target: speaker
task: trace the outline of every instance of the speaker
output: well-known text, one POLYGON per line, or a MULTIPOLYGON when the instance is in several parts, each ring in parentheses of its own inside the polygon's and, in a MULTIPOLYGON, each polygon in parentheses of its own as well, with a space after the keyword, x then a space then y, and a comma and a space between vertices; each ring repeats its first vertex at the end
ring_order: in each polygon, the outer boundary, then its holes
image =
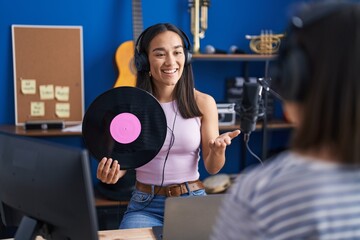
MULTIPOLYGON (((150 71, 150 63, 149 63, 147 54, 145 51, 141 51, 142 40, 147 33, 155 27, 161 25, 165 25, 163 24, 156 24, 158 25, 151 26, 143 31, 139 36, 135 44, 135 51, 134 60, 137 71, 143 71, 145 72, 150 71)), ((164 24, 167 26, 171 26, 171 29, 175 29, 179 31, 180 34, 179 34, 183 41, 185 45, 184 48, 185 61, 185 65, 186 65, 190 64, 192 56, 191 51, 191 44, 189 39, 187 35, 180 29, 179 29, 173 25, 169 24, 164 24)))
POLYGON ((298 13, 291 18, 290 24, 286 33, 286 37, 282 42, 279 51, 278 59, 270 70, 271 82, 272 88, 284 99, 289 101, 302 102, 304 99, 306 94, 306 90, 309 85, 309 81, 311 81, 311 65, 310 60, 306 51, 298 41, 298 33, 319 21, 325 18, 341 8, 349 5, 352 3, 344 2, 334 2, 332 1, 328 2, 320 2, 307 4, 303 4, 298 8, 298 13))

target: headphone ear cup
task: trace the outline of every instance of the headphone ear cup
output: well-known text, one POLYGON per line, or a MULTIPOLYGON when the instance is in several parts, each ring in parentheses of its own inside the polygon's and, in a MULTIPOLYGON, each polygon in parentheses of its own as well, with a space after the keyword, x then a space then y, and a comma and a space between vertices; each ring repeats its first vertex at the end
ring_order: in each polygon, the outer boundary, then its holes
POLYGON ((285 99, 298 102, 301 102, 304 98, 306 91, 307 83, 309 80, 310 74, 309 65, 307 57, 303 50, 296 47, 289 51, 282 63, 280 76, 281 80, 280 95, 282 95, 285 99))
POLYGON ((135 58, 134 60, 137 71, 150 71, 150 68, 147 55, 144 53, 140 53, 136 50, 135 54, 135 58))
POLYGON ((308 58, 306 54, 303 50, 296 46, 291 46, 287 45, 280 51, 279 58, 274 67, 270 69, 271 83, 272 87, 283 99, 293 101, 300 102, 304 99, 310 76, 310 66, 308 58))

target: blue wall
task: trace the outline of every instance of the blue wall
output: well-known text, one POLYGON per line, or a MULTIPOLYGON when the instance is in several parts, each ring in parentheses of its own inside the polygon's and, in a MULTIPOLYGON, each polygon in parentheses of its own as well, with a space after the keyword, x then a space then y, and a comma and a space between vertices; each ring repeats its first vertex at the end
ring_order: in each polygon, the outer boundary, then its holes
MULTIPOLYGON (((85 109, 101 93, 112 87, 115 82, 118 73, 114 64, 114 53, 120 44, 133 38, 132 29, 131 0, 104 0, 100 1, 88 0, 38 0, 34 1, 22 0, 1 0, 0 5, 0 104, 0 124, 14 124, 15 120, 14 108, 13 67, 11 33, 11 24, 46 25, 83 25, 84 63, 85 109)), ((213 0, 209 9, 209 14, 208 28, 205 39, 201 40, 201 49, 210 44, 220 49, 228 50, 231 45, 235 45, 249 52, 248 41, 244 38, 245 34, 258 35, 262 29, 271 29, 275 33, 282 33, 286 25, 287 18, 293 4, 301 1, 291 0, 276 0, 272 1, 264 0, 245 1, 231 0, 213 0)), ((217 101, 225 101, 225 77, 242 75, 242 64, 238 62, 197 62, 193 64, 196 80, 196 86, 199 90, 213 95, 217 101)), ((190 29, 190 19, 187 0, 148 0, 142 2, 144 28, 159 22, 171 22, 183 29, 192 40, 190 29)), ((240 151, 240 145, 236 142, 229 148, 228 155, 229 160, 224 171, 235 172, 239 170, 238 162, 240 151)), ((261 63, 253 63, 250 68, 250 76, 262 76, 263 70, 261 63)), ((82 145, 81 139, 57 138, 48 139, 76 145, 82 145)), ((280 133, 280 138, 273 142, 278 146, 286 143, 287 133, 280 133)), ((254 132, 252 141, 257 142, 261 141, 259 134, 254 132)), ((256 152, 261 152, 260 144, 253 144, 256 152)))

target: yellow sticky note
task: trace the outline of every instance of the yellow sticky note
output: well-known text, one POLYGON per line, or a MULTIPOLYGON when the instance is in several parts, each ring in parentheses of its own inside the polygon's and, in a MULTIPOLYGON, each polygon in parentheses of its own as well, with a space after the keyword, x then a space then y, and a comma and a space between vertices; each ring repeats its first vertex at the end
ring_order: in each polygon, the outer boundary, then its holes
POLYGON ((70 104, 68 103, 56 103, 55 109, 56 115, 57 117, 62 118, 69 118, 70 116, 70 104))
POLYGON ((24 94, 36 94, 36 80, 34 79, 21 79, 21 92, 24 94))
POLYGON ((40 91, 40 99, 43 100, 49 100, 54 99, 54 86, 52 85, 42 85, 39 87, 40 91))
POLYGON ((55 98, 59 101, 69 101, 69 94, 70 88, 67 86, 64 87, 60 86, 55 86, 55 98))
POLYGON ((43 102, 31 102, 31 111, 30 115, 35 117, 40 116, 45 116, 45 103, 43 102))

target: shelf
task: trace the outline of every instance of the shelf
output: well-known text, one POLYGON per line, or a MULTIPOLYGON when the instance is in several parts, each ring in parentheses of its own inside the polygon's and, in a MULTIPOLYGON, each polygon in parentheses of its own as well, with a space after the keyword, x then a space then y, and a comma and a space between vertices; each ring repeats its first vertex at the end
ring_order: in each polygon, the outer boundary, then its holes
MULTIPOLYGON (((279 120, 272 120, 274 121, 269 121, 267 124, 267 129, 270 130, 290 129, 293 128, 293 124, 279 120)), ((223 126, 219 126, 219 130, 222 131, 230 131, 238 129, 240 129, 240 124, 238 123, 234 124, 236 125, 223 126)), ((263 129, 263 124, 262 122, 258 122, 256 125, 256 130, 260 130, 263 129)))
POLYGON ((193 60, 210 61, 254 61, 252 62, 259 61, 270 61, 276 59, 277 55, 270 55, 250 54, 193 54, 192 57, 193 60))
POLYGON ((95 193, 95 203, 96 207, 103 207, 120 206, 127 206, 129 201, 123 201, 111 200, 104 197, 100 195, 95 193))
POLYGON ((80 132, 67 132, 60 130, 62 129, 41 130, 25 130, 23 126, 7 125, 1 125, 0 127, 0 131, 12 134, 24 136, 40 137, 57 136, 80 136, 83 134, 80 132))

